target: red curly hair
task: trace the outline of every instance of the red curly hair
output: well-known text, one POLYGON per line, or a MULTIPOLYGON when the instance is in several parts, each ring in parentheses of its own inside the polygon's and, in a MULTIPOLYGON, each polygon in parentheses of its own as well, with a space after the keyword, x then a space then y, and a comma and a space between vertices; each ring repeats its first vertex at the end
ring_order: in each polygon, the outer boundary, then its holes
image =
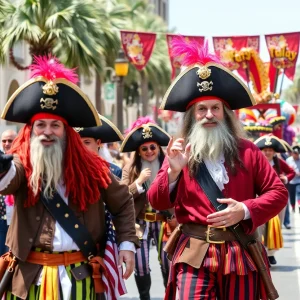
MULTIPOLYGON (((87 205, 97 202, 100 198, 100 188, 106 189, 111 182, 108 163, 96 154, 88 150, 83 144, 78 133, 75 132, 73 128, 66 124, 65 123, 66 137, 66 148, 64 156, 64 166, 63 170, 64 180, 66 187, 66 192, 65 196, 71 198, 74 204, 78 205, 80 210, 83 211, 87 209, 87 205)), ((30 186, 29 179, 32 173, 32 166, 30 160, 30 140, 32 128, 32 124, 26 124, 20 131, 16 139, 14 141, 10 153, 18 155, 24 167, 28 188, 28 196, 24 206, 27 207, 33 206, 38 202, 41 191, 41 187, 37 196, 35 196, 30 186)))

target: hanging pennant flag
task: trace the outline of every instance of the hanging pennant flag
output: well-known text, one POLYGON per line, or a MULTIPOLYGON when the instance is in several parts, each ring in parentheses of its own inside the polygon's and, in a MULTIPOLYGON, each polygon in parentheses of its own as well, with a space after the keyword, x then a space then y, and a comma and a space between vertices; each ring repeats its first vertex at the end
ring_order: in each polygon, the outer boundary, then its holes
POLYGON ((125 31, 121 30, 121 41, 124 51, 130 62, 134 65, 137 70, 141 71, 145 67, 149 60, 153 50, 156 38, 156 33, 149 33, 129 31, 125 31))
POLYGON ((254 91, 259 94, 266 90, 268 86, 268 78, 266 69, 263 62, 259 56, 259 36, 235 36, 231 37, 213 37, 213 43, 216 54, 220 57, 224 64, 231 70, 236 70, 239 74, 245 81, 249 83, 251 81, 253 85, 254 91))
POLYGON ((265 36, 267 45, 269 52, 271 62, 270 63, 269 73, 270 83, 270 90, 276 93, 277 83, 278 77, 281 71, 292 81, 294 77, 299 48, 300 32, 293 32, 295 33, 274 34, 265 36))
POLYGON ((247 74, 248 64, 251 58, 251 49, 255 50, 258 54, 259 50, 259 36, 235 36, 231 37, 213 37, 213 41, 214 49, 216 53, 230 70, 237 70, 240 75, 245 81, 250 82, 250 76, 251 75, 247 74))
POLYGON ((173 53, 172 52, 172 41, 174 38, 183 37, 187 40, 191 41, 195 41, 199 43, 202 47, 204 44, 205 37, 203 36, 194 36, 180 35, 170 34, 166 34, 167 43, 168 47, 168 51, 170 59, 172 70, 171 80, 172 78, 173 80, 176 76, 176 69, 179 69, 181 66, 180 57, 174 57, 173 53))

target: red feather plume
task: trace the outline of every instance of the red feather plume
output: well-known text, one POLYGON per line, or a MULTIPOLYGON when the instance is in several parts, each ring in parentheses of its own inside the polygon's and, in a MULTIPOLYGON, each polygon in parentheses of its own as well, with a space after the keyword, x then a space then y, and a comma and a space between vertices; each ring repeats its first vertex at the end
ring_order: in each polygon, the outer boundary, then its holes
POLYGON ((30 66, 31 74, 31 78, 39 76, 41 76, 47 79, 48 80, 53 80, 59 78, 63 78, 75 84, 78 82, 78 76, 75 71, 75 69, 67 69, 64 65, 60 63, 56 57, 50 56, 34 56, 34 61, 32 65, 30 66))
POLYGON ((131 131, 135 128, 144 124, 153 123, 151 124, 156 124, 156 123, 151 117, 147 116, 143 117, 139 117, 131 126, 131 127, 126 130, 125 129, 125 133, 129 133, 131 131))
POLYGON ((219 57, 209 52, 208 42, 206 40, 202 47, 197 41, 192 40, 188 42, 184 37, 180 36, 173 39, 171 43, 172 49, 172 55, 175 57, 181 57, 181 65, 188 67, 197 64, 205 65, 206 63, 213 62, 223 65, 219 57))

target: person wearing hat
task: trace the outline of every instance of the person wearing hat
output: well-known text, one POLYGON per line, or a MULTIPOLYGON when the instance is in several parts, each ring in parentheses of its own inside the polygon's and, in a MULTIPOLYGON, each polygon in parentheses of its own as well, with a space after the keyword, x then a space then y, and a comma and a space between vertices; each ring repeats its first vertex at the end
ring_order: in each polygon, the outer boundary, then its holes
MULTIPOLYGON (((278 175, 283 184, 287 185, 295 176, 295 171, 283 160, 276 155, 276 153, 285 153, 289 151, 290 146, 288 145, 282 140, 272 135, 266 135, 257 139, 254 143, 263 153, 267 159, 278 175)), ((267 248, 268 258, 271 265, 277 264, 277 262, 274 255, 275 251, 283 247, 283 239, 281 231, 281 226, 283 222, 285 211, 285 207, 279 215, 272 218, 267 223, 262 226, 262 233, 264 237, 264 244, 267 248)))
MULTIPOLYGON (((99 154, 99 150, 102 143, 110 143, 114 142, 123 141, 124 139, 121 133, 115 125, 109 120, 103 116, 99 114, 99 117, 102 124, 101 126, 84 128, 80 127, 74 128, 79 134, 84 145, 90 150, 95 153, 99 154)), ((112 173, 116 176, 121 179, 122 175, 122 169, 113 163, 109 162, 109 166, 112 173)))
MULTIPOLYGON (((1 117, 7 121, 25 123, 14 142, 10 151, 11 155, 0 155, 0 194, 14 194, 15 204, 11 225, 8 231, 6 243, 17 261, 12 277, 12 281, 7 288, 6 299, 50 299, 88 299, 103 298, 111 281, 103 261, 104 246, 106 241, 105 228, 104 202, 113 216, 119 248, 119 264, 126 263, 125 280, 129 277, 133 270, 135 245, 139 244, 135 231, 134 210, 131 196, 126 186, 121 184, 110 172, 108 164, 97 155, 86 149, 73 127, 91 127, 101 125, 97 112, 81 89, 75 84, 77 77, 73 70, 68 70, 54 58, 36 57, 32 68, 33 78, 22 85, 8 100, 1 117)), ((115 295, 107 295, 114 299, 115 295)))
POLYGON ((154 209, 162 210, 174 208, 177 220, 180 225, 173 233, 165 247, 172 259, 169 281, 164 299, 175 299, 176 295, 179 300, 192 299, 268 299, 269 295, 277 296, 276 289, 262 282, 270 282, 267 256, 263 247, 257 240, 256 229, 280 212, 287 203, 287 191, 275 172, 258 148, 251 142, 244 138, 244 132, 232 109, 240 109, 255 104, 252 95, 243 82, 221 64, 218 58, 208 53, 207 44, 202 49, 197 43, 187 42, 182 38, 175 40, 172 45, 174 55, 181 58, 186 69, 175 79, 165 94, 160 109, 184 112, 182 133, 182 137, 175 140, 171 139, 167 148, 165 161, 147 193, 150 203, 154 209), (257 257, 249 255, 254 248, 257 257), (262 278, 263 272, 267 277, 262 278))
MULTIPOLYGON (((290 198, 290 203, 292 207, 292 211, 295 212, 296 200, 297 196, 297 200, 299 209, 299 214, 300 212, 300 193, 296 193, 296 189, 300 184, 300 155, 299 157, 300 150, 300 146, 296 145, 292 147, 292 154, 291 156, 287 158, 286 163, 295 170, 296 174, 296 175, 293 180, 290 181, 288 185, 289 196, 290 198)), ((289 221, 289 217, 288 216, 286 222, 288 222, 289 221)))
POLYGON ((172 214, 168 211, 158 211, 151 208, 148 204, 146 193, 157 174, 161 166, 165 156, 162 147, 167 145, 170 138, 168 134, 153 121, 147 117, 140 117, 132 126, 129 130, 120 148, 120 152, 134 152, 134 156, 132 160, 129 164, 125 165, 123 169, 122 182, 129 186, 129 189, 132 194, 134 199, 137 228, 137 233, 141 241, 141 248, 137 249, 136 256, 135 275, 135 279, 141 300, 150 300, 150 293, 151 281, 149 261, 150 240, 153 238, 156 244, 159 255, 160 264, 165 286, 167 284, 169 269, 168 262, 166 255, 163 251, 163 247, 165 243, 166 235, 168 234, 170 222, 174 222, 172 214))

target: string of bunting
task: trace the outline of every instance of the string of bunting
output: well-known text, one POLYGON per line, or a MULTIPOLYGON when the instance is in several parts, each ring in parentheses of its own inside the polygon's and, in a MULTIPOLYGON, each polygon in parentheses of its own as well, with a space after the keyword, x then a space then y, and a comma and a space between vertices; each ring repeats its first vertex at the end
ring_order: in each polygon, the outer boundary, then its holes
MULTIPOLYGON (((300 32, 294 32, 292 33, 282 33, 265 35, 266 42, 270 57, 270 63, 264 63, 259 55, 260 36, 239 36, 213 37, 213 42, 214 50, 228 68, 233 71, 236 70, 238 73, 247 83, 252 82, 253 89, 258 94, 266 92, 269 86, 271 92, 275 93, 277 89, 279 75, 284 74, 292 81, 295 74, 295 69, 299 50, 300 32)), ((156 33, 152 33, 121 30, 121 41, 123 49, 131 64, 139 71, 145 68, 151 56, 156 40, 156 33)), ((172 56, 172 40, 179 35, 174 34, 166 34, 166 40, 168 47, 168 52, 172 69, 172 79, 175 79, 176 71, 181 65, 181 58, 172 56)), ((189 40, 197 41, 201 45, 205 44, 205 36, 196 36, 180 35, 181 36, 189 40)), ((280 95, 282 88, 283 79, 280 86, 280 95)))

